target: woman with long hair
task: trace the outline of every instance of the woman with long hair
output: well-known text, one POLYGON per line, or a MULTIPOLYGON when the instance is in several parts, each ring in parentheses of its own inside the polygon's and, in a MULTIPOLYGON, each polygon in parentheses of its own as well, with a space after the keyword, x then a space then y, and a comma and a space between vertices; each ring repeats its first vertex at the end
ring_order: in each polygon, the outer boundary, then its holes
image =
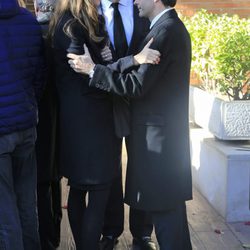
POLYGON ((101 55, 104 55, 106 59, 111 59, 111 53, 105 46, 107 42, 106 34, 103 28, 103 21, 98 17, 97 6, 100 0, 58 0, 53 17, 50 24, 49 32, 52 43, 54 57, 56 85, 59 99, 59 121, 60 161, 59 165, 61 174, 67 178, 70 188, 68 202, 68 215, 77 250, 95 250, 99 249, 99 241, 102 230, 103 218, 111 184, 114 177, 118 172, 120 165, 120 161, 121 139, 118 139, 115 135, 113 116, 113 105, 111 96, 107 93, 96 89, 88 87, 89 78, 75 72, 70 67, 66 55, 69 52, 79 54, 84 54, 84 44, 86 44, 94 61, 103 64, 105 63, 101 55))

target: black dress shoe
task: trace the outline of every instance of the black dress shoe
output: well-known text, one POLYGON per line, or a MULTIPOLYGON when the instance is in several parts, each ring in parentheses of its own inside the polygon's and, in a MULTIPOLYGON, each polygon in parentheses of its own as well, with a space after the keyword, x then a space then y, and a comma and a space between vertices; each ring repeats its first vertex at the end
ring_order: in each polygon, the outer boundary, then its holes
POLYGON ((114 237, 110 236, 112 237, 108 236, 103 236, 100 242, 100 250, 113 250, 115 246, 118 242, 118 239, 114 237))
POLYGON ((155 242, 150 238, 152 237, 144 237, 140 238, 133 238, 133 245, 139 247, 140 250, 157 250, 157 248, 155 242))

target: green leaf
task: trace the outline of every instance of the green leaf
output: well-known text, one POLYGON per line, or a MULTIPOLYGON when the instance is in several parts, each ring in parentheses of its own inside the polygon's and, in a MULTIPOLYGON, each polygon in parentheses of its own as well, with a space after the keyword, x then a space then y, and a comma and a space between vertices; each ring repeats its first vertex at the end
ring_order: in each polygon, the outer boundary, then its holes
MULTIPOLYGON (((210 13, 203 9, 191 17, 185 17, 184 21, 190 33, 192 44, 192 70, 198 74, 203 81, 204 86, 208 89, 233 95, 238 99, 237 93, 240 93, 250 71, 250 19, 240 18, 236 15, 232 16, 225 14, 220 15, 210 13)), ((242 95, 247 96, 249 99, 249 95, 242 95)))

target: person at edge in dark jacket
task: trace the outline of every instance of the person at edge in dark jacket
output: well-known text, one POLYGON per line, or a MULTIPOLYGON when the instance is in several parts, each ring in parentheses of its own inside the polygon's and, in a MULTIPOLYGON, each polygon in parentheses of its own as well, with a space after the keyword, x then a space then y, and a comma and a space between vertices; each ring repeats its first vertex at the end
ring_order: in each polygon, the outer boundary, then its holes
POLYGON ((38 223, 36 207, 36 160, 35 153, 36 127, 38 120, 38 112, 37 105, 42 93, 44 83, 43 79, 44 75, 43 44, 40 26, 30 12, 23 8, 19 7, 17 0, 0 0, 0 191, 0 249, 9 250, 40 250, 40 243, 38 231, 38 223))
MULTIPOLYGON (((117 61, 121 57, 138 53, 140 44, 144 39, 148 32, 150 23, 147 18, 140 18, 138 8, 134 5, 133 0, 102 0, 98 11, 105 17, 105 27, 109 36, 110 42, 110 47, 113 57, 113 61, 117 61)), ((124 230, 124 212, 123 186, 122 181, 126 166, 120 164, 119 171, 113 181, 106 209, 104 223, 102 232, 101 247, 102 250, 113 250, 124 230)), ((131 208, 129 208, 129 230, 133 238, 133 247, 137 247, 142 250, 156 250, 156 246, 151 237, 153 226, 150 214, 144 211, 131 208)), ((121 148, 122 146, 122 137, 126 145, 126 139, 129 134, 129 123, 130 119, 129 106, 129 98, 116 95, 112 95, 113 105, 114 121, 116 134, 121 140, 121 148)))
POLYGON ((34 5, 36 18, 42 28, 43 36, 45 43, 45 52, 47 69, 46 80, 46 85, 43 96, 39 104, 39 122, 37 128, 37 140, 36 144, 37 166, 37 200, 39 224, 39 231, 42 250, 54 250, 60 245, 60 227, 62 215, 61 202, 61 178, 58 169, 59 168, 58 155, 59 144, 58 137, 58 100, 56 92, 54 74, 54 67, 50 42, 47 36, 49 22, 53 14, 56 0, 34 0, 34 5))

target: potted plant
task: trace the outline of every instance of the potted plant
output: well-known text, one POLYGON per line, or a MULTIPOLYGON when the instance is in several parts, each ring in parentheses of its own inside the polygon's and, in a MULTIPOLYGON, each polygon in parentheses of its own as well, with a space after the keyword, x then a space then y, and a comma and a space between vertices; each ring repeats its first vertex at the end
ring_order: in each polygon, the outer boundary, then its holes
POLYGON ((221 139, 232 140, 237 140, 241 139, 246 140, 250 140, 250 43, 250 19, 239 18, 237 15, 231 16, 224 14, 221 15, 209 13, 205 10, 201 10, 193 16, 188 18, 183 19, 191 35, 193 55, 192 62, 192 70, 198 75, 201 80, 201 88, 213 94, 208 95, 200 89, 195 88, 191 88, 190 109, 191 116, 197 124, 207 128, 217 137, 221 139))

